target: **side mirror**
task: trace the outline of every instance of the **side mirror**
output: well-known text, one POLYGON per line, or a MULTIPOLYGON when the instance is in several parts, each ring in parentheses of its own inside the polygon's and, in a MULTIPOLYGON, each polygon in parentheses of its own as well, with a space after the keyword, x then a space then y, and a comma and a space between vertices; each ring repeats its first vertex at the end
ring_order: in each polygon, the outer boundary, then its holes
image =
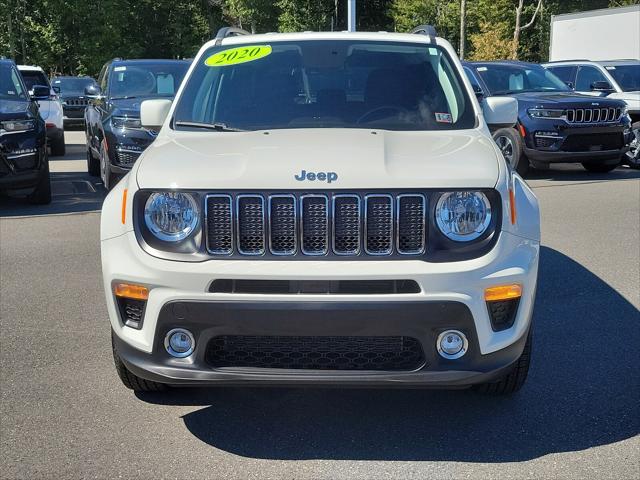
POLYGON ((163 124, 168 114, 171 107, 172 101, 168 99, 153 99, 151 100, 146 100, 141 103, 140 112, 141 123, 144 128, 155 130, 159 130, 163 124))
POLYGON ((59 86, 52 86, 53 91, 57 94, 60 94, 61 90, 59 86))
POLYGON ((479 85, 476 84, 472 85, 472 86, 474 93, 480 102, 482 98, 483 96, 484 98, 484 93, 482 89, 479 85))
POLYGON ((486 122, 492 130, 493 129, 508 127, 513 127, 516 123, 518 119, 518 103, 516 99, 511 97, 485 97, 481 103, 484 117, 486 122))
POLYGON ((571 89, 574 89, 574 83, 570 81, 565 81, 567 82, 563 82, 571 89))
POLYGON ((608 81, 595 81, 597 82, 593 82, 590 86, 591 91, 602 92, 609 93, 614 91, 613 87, 611 85, 608 81))
POLYGON ((40 85, 34 85, 32 88, 31 97, 35 99, 45 99, 49 97, 50 95, 50 89, 48 86, 40 85))

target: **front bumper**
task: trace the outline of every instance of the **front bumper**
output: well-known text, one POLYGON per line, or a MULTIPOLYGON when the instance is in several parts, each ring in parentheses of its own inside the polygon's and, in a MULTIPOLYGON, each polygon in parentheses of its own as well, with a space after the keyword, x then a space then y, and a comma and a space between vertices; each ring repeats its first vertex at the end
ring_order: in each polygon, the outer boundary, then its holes
POLYGON ((463 386, 487 381, 505 372, 520 355, 529 330, 535 293, 539 251, 539 243, 502 231, 494 249, 477 259, 448 263, 430 263, 418 260, 372 261, 365 262, 213 260, 199 263, 175 262, 152 257, 141 250, 132 231, 102 242, 102 261, 106 297, 116 349, 129 369, 142 378, 173 384, 260 383, 319 383, 445 386, 463 386), (425 366, 413 371, 325 371, 241 368, 212 368, 205 360, 206 348, 211 338, 218 335, 333 335, 337 336, 386 335, 408 336, 419 340, 425 357, 425 366), (413 294, 354 295, 268 294, 209 293, 209 285, 217 278, 288 280, 337 280, 410 279, 417 282, 421 291, 413 294), (512 283, 522 284, 523 292, 513 326, 503 331, 493 331, 483 294, 486 287, 512 283), (111 289, 114 282, 146 284, 150 289, 141 330, 124 326, 111 289), (437 334, 447 329, 461 330, 469 340, 469 352, 458 360, 444 360, 435 350, 437 334), (169 330, 178 327, 190 329, 195 336, 196 350, 189 358, 179 359, 169 356, 164 347, 164 337, 169 330))
POLYGON ((555 125, 549 120, 547 124, 539 122, 526 126, 527 132, 524 143, 524 153, 529 159, 544 163, 563 163, 589 161, 619 161, 621 157, 628 149, 632 136, 629 126, 619 124, 594 126, 568 126, 564 123, 555 125), (620 137, 615 141, 611 140, 617 136, 620 137), (610 144, 617 144, 613 149, 610 144))
POLYGON ((29 189, 36 186, 47 161, 45 143, 44 127, 31 131, 5 135, 0 136, 0 190, 7 191, 16 191, 29 189))

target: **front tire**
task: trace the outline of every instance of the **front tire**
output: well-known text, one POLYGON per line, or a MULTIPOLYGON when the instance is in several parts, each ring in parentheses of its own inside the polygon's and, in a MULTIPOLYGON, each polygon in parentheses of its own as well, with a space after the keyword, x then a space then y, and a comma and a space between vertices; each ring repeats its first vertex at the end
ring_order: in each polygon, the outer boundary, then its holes
POLYGON ((115 186, 119 179, 118 176, 112 173, 110 167, 110 162, 107 150, 104 146, 104 143, 101 143, 100 154, 100 160, 99 164, 100 170, 100 175, 103 182, 104 187, 108 192, 115 186))
POLYGON ((474 389, 480 393, 494 395, 509 395, 514 393, 521 389, 527 378, 530 365, 532 342, 532 334, 530 329, 523 352, 519 358, 515 363, 514 368, 506 375, 494 382, 476 385, 474 389))
POLYGON ((128 370, 119 356, 115 346, 114 337, 112 332, 112 349, 114 362, 117 373, 120 379, 125 387, 134 391, 135 392, 159 392, 167 390, 167 385, 157 382, 146 380, 139 377, 128 370))
POLYGON ((89 175, 96 177, 100 176, 100 164, 98 160, 96 160, 91 151, 91 147, 87 147, 87 153, 86 151, 87 161, 87 167, 89 175))
POLYGON ((522 139, 518 133, 514 128, 502 128, 493 133, 494 140, 502 152, 505 159, 518 174, 524 177, 529 169, 529 161, 525 155, 523 149, 523 144, 522 139))
POLYGON ((58 138, 53 139, 51 143, 51 152, 52 156, 64 156, 66 152, 66 147, 64 135, 64 130, 58 138))
POLYGON ((48 158, 45 159, 46 165, 42 172, 35 190, 29 195, 28 200, 31 204, 42 205, 50 204, 52 199, 51 189, 50 174, 48 158))
POLYGON ((583 162, 582 165, 588 172, 595 173, 607 173, 617 168, 621 164, 618 162, 609 164, 605 163, 593 163, 583 162))

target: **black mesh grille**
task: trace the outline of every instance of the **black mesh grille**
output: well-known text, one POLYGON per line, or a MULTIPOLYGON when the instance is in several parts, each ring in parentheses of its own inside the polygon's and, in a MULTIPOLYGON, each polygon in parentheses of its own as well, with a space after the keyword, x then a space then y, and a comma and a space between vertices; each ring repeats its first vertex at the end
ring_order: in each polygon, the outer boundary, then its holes
POLYGON ((207 195, 206 210, 205 247, 211 255, 231 255, 234 259, 246 255, 259 255, 263 258, 299 258, 324 255, 333 259, 351 257, 365 258, 380 255, 396 256, 407 255, 428 255, 430 233, 426 219, 431 192, 409 192, 377 193, 338 191, 324 194, 274 192, 273 194, 216 192, 207 195))
POLYGON ((327 253, 328 245, 328 201, 326 197, 322 196, 307 196, 302 198, 302 249, 304 253, 312 255, 322 255, 327 253))
POLYGON ((232 199, 228 196, 211 196, 207 198, 207 248, 211 253, 220 254, 230 254, 233 250, 232 218, 231 209, 232 199))
POLYGON ((334 251, 339 254, 357 254, 360 250, 361 233, 360 208, 359 197, 353 196, 340 196, 335 197, 334 208, 334 251))
POLYGON ((264 203, 262 197, 256 196, 242 196, 238 198, 238 250, 244 254, 255 255, 264 253, 265 232, 264 223, 264 203))
POLYGON ((519 299, 512 299, 508 300, 503 300, 486 302, 489 312, 493 330, 498 331, 505 330, 509 328, 513 325, 517 311, 519 299))
POLYGON ((271 197, 270 208, 270 244, 271 252, 276 254, 289 255, 295 253, 296 249, 296 223, 295 198, 291 196, 283 196, 277 197, 271 197))
POLYGON ((67 105, 72 106, 87 106, 88 104, 88 100, 86 99, 69 99, 69 98, 64 100, 67 105))
POLYGON ((392 250, 393 240, 393 213, 392 215, 393 206, 391 197, 387 196, 369 196, 366 200, 366 239, 365 248, 368 253, 373 254, 390 254, 392 250))
POLYGON ((220 336, 214 338, 209 342, 206 353, 207 361, 213 368, 230 367, 295 369, 332 370, 405 371, 411 371, 421 368, 425 362, 424 354, 420 344, 415 338, 400 336, 365 336, 353 337, 331 336, 220 336))
POLYGON ((426 201, 424 197, 420 195, 405 195, 398 198, 398 243, 397 248, 400 253, 408 253, 413 254, 423 252, 425 247, 425 207, 426 201))
POLYGON ((125 166, 129 166, 133 165, 138 158, 140 153, 136 152, 132 152, 119 150, 116 150, 116 157, 118 164, 125 166))

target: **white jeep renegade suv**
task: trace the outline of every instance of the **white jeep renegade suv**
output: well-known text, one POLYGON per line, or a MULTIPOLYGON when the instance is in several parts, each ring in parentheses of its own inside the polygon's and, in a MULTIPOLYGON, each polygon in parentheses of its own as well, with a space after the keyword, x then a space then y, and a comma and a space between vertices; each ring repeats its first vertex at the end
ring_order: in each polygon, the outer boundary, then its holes
POLYGON ((540 240, 538 203, 532 191, 508 166, 491 137, 488 125, 514 125, 517 116, 515 99, 492 98, 479 105, 451 46, 426 25, 412 34, 380 33, 312 33, 251 35, 228 27, 201 48, 173 102, 159 98, 141 104, 141 123, 159 131, 158 137, 104 201, 101 224, 102 267, 117 371, 126 386, 139 391, 164 389, 167 385, 312 384, 449 387, 475 386, 485 392, 512 393, 523 385, 528 370, 540 240))

